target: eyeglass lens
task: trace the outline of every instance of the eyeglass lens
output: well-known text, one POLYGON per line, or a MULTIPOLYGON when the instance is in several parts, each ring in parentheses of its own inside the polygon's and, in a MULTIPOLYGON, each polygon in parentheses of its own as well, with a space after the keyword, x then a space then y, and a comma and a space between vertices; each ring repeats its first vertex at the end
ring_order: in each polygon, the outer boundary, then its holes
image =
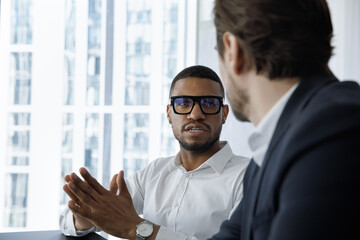
MULTIPOLYGON (((202 98, 198 101, 203 112, 209 114, 213 114, 218 112, 220 107, 221 107, 221 104, 219 99, 214 97, 206 97, 202 98)), ((183 114, 187 114, 191 112, 195 101, 193 99, 186 97, 179 97, 174 100, 174 108, 176 112, 183 114)))

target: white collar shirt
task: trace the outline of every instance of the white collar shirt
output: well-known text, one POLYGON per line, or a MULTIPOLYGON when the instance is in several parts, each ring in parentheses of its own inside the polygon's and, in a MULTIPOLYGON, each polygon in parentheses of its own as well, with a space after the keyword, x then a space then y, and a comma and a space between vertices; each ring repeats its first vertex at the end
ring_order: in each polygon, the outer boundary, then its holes
POLYGON ((250 135, 248 141, 249 146, 252 153, 254 162, 261 168, 263 162, 271 140, 276 127, 278 121, 284 109, 286 104, 298 85, 298 82, 286 92, 269 111, 250 135))
MULTIPOLYGON (((136 210, 138 214, 142 214, 144 219, 161 226, 156 239, 160 240, 165 239, 205 239, 210 237, 218 231, 222 222, 230 217, 242 198, 243 191, 242 180, 250 159, 234 155, 228 143, 222 141, 220 150, 195 170, 191 171, 187 171, 181 163, 180 154, 172 157, 162 158, 156 160, 152 162, 144 169, 134 174, 133 178, 128 178, 126 182, 136 210)), ((68 235, 83 235, 89 231, 75 231, 73 224, 71 211, 63 214, 63 220, 60 220, 60 225, 63 232, 68 235)))

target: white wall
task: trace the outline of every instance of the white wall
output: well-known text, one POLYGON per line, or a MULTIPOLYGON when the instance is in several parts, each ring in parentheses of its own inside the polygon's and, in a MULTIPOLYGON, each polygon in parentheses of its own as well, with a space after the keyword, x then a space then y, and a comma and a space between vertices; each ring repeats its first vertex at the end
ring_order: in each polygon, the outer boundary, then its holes
MULTIPOLYGON (((328 0, 333 22, 334 31, 333 46, 335 47, 334 54, 329 63, 331 69, 338 78, 342 80, 352 79, 360 82, 360 0, 328 0)), ((198 30, 198 39, 197 64, 204 65, 210 67, 219 73, 217 52, 214 49, 216 42, 216 34, 212 16, 213 0, 198 0, 199 7, 198 30)), ((222 140, 228 140, 235 154, 251 157, 251 153, 248 147, 247 140, 249 135, 253 128, 252 124, 246 123, 242 123, 236 120, 231 112, 227 122, 223 127, 223 131, 221 136, 222 140)))

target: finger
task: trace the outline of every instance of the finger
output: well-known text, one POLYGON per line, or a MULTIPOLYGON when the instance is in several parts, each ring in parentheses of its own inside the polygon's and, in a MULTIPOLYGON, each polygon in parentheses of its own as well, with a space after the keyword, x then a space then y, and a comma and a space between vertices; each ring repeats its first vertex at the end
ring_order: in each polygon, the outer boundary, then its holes
MULTIPOLYGON (((75 173, 71 173, 71 175, 70 176, 72 181, 71 182, 78 188, 87 195, 88 195, 94 199, 94 200, 99 201, 100 197, 100 196, 96 190, 86 182, 82 181, 75 173)), ((71 187, 70 188, 72 191, 71 187)), ((70 184, 69 185, 70 187, 70 184)))
POLYGON ((119 174, 115 174, 112 179, 110 183, 109 191, 114 194, 116 194, 118 190, 118 186, 116 182, 117 176, 119 174))
POLYGON ((89 220, 91 220, 92 214, 91 209, 87 207, 85 207, 76 203, 72 201, 69 201, 68 204, 69 209, 75 214, 76 214, 80 216, 89 220))
POLYGON ((73 201, 78 202, 79 202, 79 199, 73 194, 68 185, 69 184, 65 184, 63 187, 63 189, 66 193, 73 201))
POLYGON ((71 182, 71 178, 70 175, 66 175, 64 178, 64 180, 68 183, 70 180, 71 182))
POLYGON ((119 196, 120 194, 122 195, 126 195, 126 194, 130 195, 124 179, 124 172, 125 171, 121 170, 118 175, 117 179, 117 183, 119 190, 119 196))
POLYGON ((88 171, 84 168, 80 168, 79 171, 81 175, 88 184, 95 190, 100 194, 102 195, 108 192, 107 191, 103 186, 102 188, 102 186, 96 179, 92 177, 88 171))
MULTIPOLYGON (((71 192, 77 197, 78 201, 75 202, 80 204, 82 203, 87 205, 90 207, 95 207, 97 206, 97 202, 96 200, 100 198, 93 198, 92 195, 88 194, 87 192, 95 193, 95 190, 85 190, 88 192, 82 191, 84 190, 80 188, 78 184, 77 186, 74 182, 70 181, 68 184, 68 186, 71 192)), ((88 184, 83 182, 83 184, 87 185, 89 187, 82 187, 85 188, 91 188, 88 184)), ((99 201, 101 201, 100 199, 99 201)))

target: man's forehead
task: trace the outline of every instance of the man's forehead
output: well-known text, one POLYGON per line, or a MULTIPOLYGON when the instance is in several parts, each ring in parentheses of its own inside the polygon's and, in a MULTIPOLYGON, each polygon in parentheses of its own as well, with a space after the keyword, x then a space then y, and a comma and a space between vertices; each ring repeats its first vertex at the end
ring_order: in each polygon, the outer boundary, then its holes
POLYGON ((189 77, 187 78, 180 79, 176 81, 171 95, 179 95, 180 93, 183 95, 219 95, 221 94, 221 90, 220 85, 219 83, 213 80, 206 78, 189 77))

